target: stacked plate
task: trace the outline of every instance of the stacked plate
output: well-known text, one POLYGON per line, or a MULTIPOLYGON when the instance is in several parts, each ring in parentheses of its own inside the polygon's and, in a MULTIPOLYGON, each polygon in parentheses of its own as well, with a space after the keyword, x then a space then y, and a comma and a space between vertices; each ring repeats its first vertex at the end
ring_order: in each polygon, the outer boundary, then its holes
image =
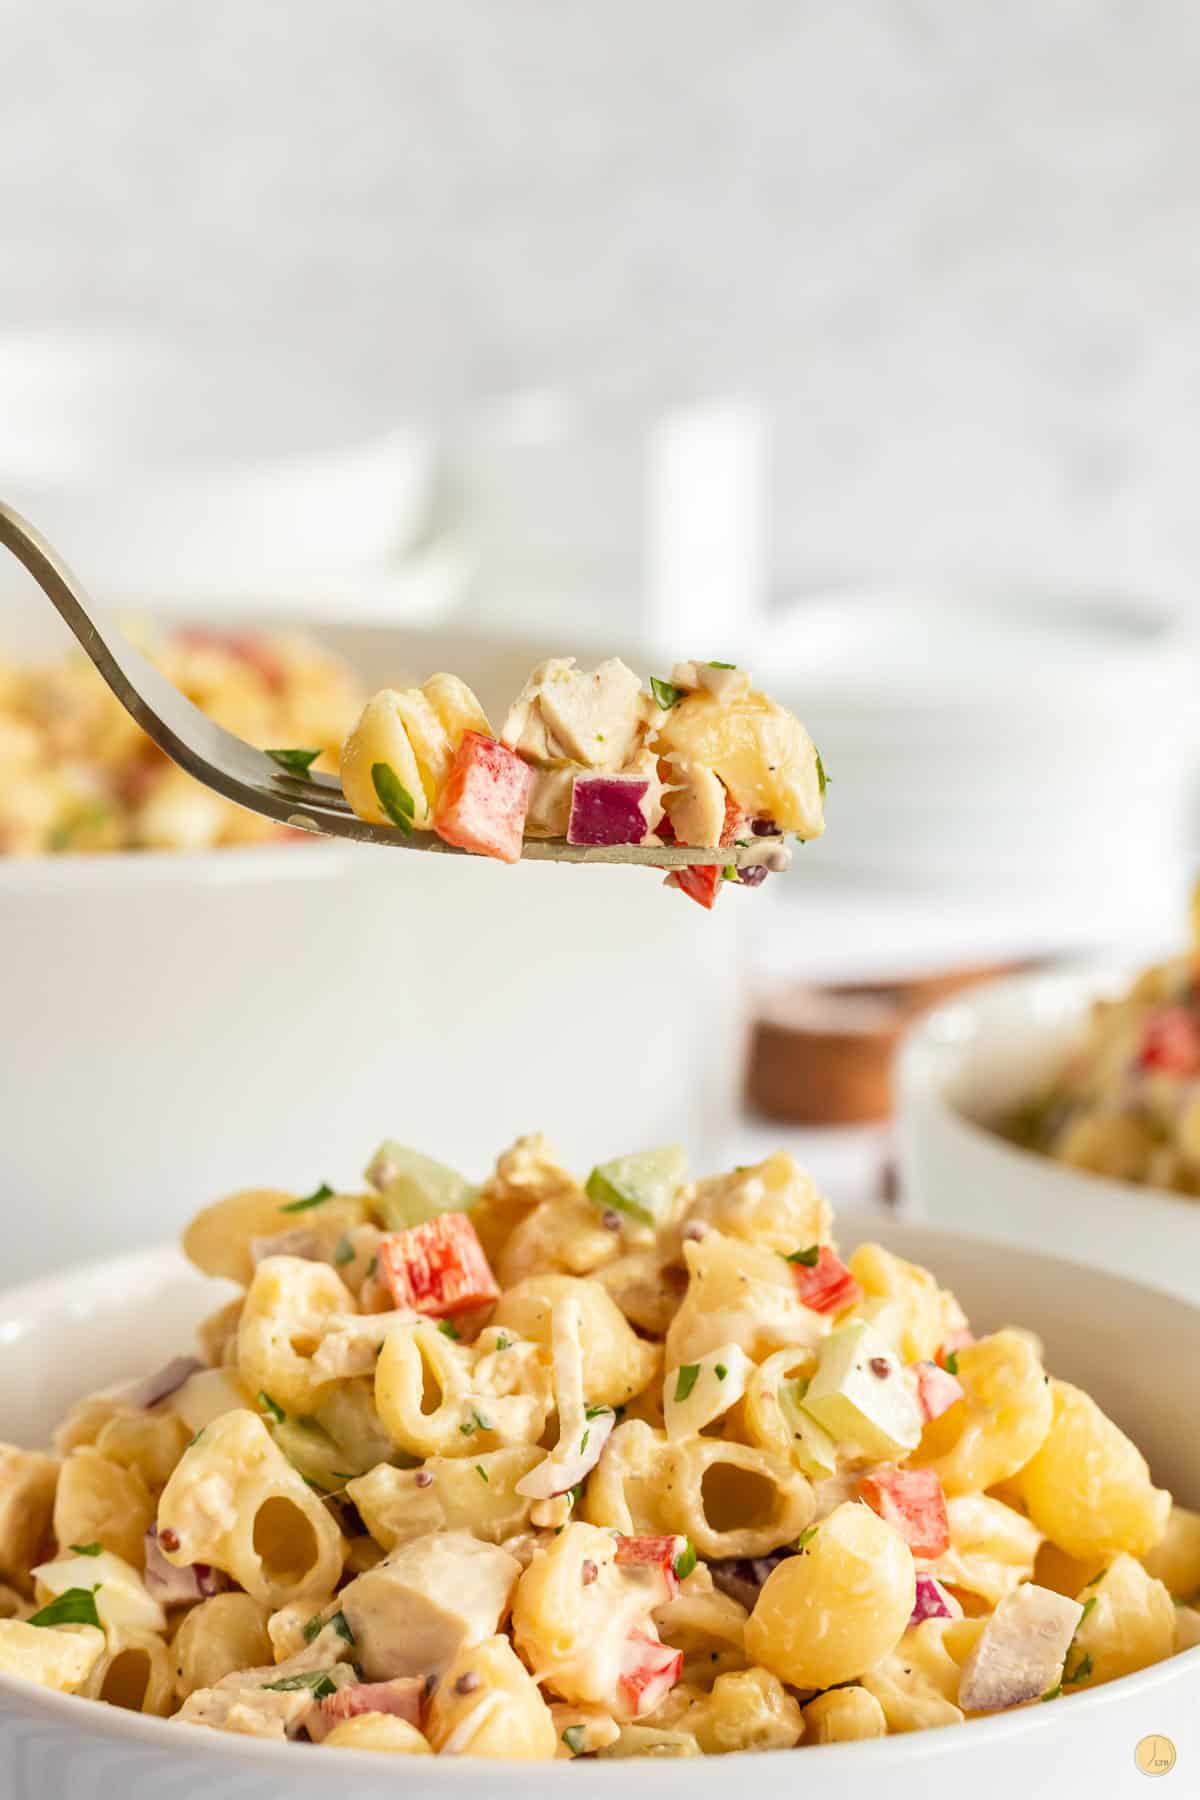
POLYGON ((995 590, 896 590, 828 597, 795 606, 767 630, 753 652, 756 668, 771 670, 771 688, 795 707, 813 732, 831 777, 828 837, 806 865, 806 878, 871 891, 886 887, 892 902, 938 895, 955 907, 969 900, 1010 923, 1005 951, 1177 931, 1188 877, 1190 788, 1197 751, 1196 649, 1169 612, 1136 598, 1045 593, 1007 588, 995 590))

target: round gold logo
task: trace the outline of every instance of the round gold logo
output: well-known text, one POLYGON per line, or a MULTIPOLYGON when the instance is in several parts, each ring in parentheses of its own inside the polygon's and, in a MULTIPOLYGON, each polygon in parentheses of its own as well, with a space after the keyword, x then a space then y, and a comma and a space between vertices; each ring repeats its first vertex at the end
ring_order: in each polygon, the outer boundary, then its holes
POLYGON ((1135 1750, 1135 1762, 1138 1769, 1148 1777, 1159 1777, 1170 1773, 1176 1764, 1177 1754, 1174 1743, 1167 1737, 1157 1734, 1144 1737, 1138 1743, 1135 1750))

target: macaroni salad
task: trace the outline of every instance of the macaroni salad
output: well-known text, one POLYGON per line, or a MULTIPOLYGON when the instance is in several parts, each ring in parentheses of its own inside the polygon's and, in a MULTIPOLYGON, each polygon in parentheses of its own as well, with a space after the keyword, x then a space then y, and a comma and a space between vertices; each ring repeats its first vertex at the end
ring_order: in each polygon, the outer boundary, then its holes
POLYGON ((695 661, 678 664, 669 681, 653 678, 647 692, 634 672, 615 657, 586 672, 571 658, 556 658, 535 668, 496 735, 472 690, 454 675, 436 674, 417 689, 383 691, 371 699, 345 745, 340 776, 347 801, 363 820, 405 832, 433 831, 454 846, 509 862, 519 861, 525 836, 599 847, 666 843, 756 851, 740 865, 696 866, 672 872, 666 882, 710 910, 725 880, 752 887, 788 864, 787 833, 807 842, 824 830, 825 771, 807 732, 791 713, 752 687, 749 674, 729 664, 695 661))
POLYGON ((1049 1082, 1007 1122, 1008 1135, 1022 1145, 1082 1170, 1200 1197, 1200 892, 1198 888, 1192 953, 1145 969, 1122 996, 1094 1003, 1085 1033, 1049 1082))
POLYGON ((199 1329, 199 1353, 74 1406, 50 1454, 0 1447, 0 1672, 219 1732, 404 1754, 559 1759, 786 1749, 949 1725, 1094 1688, 1200 1641, 1200 1518, 1157 1489, 1138 1449, 1083 1391, 1044 1372, 1039 1343, 1018 1327, 974 1337, 955 1298, 929 1273, 868 1242, 841 1260, 827 1204, 788 1156, 693 1181, 677 1148, 617 1157, 577 1183, 540 1135, 517 1140, 478 1189, 452 1170, 391 1142, 372 1159, 363 1193, 242 1191, 199 1214, 183 1240, 193 1264, 239 1289, 199 1329))
MULTIPOLYGON (((198 849, 301 837, 213 793, 171 762, 132 720, 87 659, 78 653, 45 668, 0 662, 0 855, 33 856, 49 853, 152 849, 198 849)), ((148 651, 163 674, 205 713, 236 734, 264 749, 301 743, 314 746, 308 760, 335 773, 341 744, 363 700, 357 684, 343 664, 304 636, 178 630, 148 651)))

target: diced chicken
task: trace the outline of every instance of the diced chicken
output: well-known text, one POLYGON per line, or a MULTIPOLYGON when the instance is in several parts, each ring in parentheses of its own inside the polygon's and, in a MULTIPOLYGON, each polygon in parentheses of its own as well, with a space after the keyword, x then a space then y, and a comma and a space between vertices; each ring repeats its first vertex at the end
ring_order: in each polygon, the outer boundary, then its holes
POLYGON ((698 661, 689 661, 676 664, 672 672, 671 681, 674 686, 690 691, 705 690, 720 701, 739 699, 747 695, 751 688, 751 677, 747 671, 717 663, 698 661))
POLYGON ((149 1593, 140 1573, 116 1554, 104 1550, 94 1555, 68 1555, 34 1568, 32 1573, 37 1584, 39 1596, 56 1597, 72 1589, 95 1589, 97 1613, 106 1630, 164 1632, 167 1621, 161 1604, 149 1593))
POLYGON ((354 1636, 359 1663, 369 1681, 440 1673, 460 1648, 478 1643, 498 1632, 522 1566, 503 1549, 483 1543, 465 1532, 433 1533, 407 1541, 376 1567, 349 1584, 341 1594, 341 1608, 354 1636))
POLYGON ((669 774, 664 800, 665 809, 676 837, 680 843, 697 846, 718 846, 724 830, 726 794, 722 783, 711 769, 679 755, 673 755, 663 760, 669 774))
POLYGON ((623 769, 642 745, 652 705, 637 675, 617 658, 607 659, 590 672, 577 669, 574 658, 552 658, 535 668, 507 715, 500 740, 535 765, 566 761, 613 770, 623 769))
POLYGON ((265 1692, 262 1688, 219 1687, 194 1690, 175 1717, 178 1721, 247 1736, 281 1740, 297 1737, 316 1705, 308 1689, 265 1692))
POLYGON ((958 1705, 966 1712, 996 1712, 1039 1697, 1060 1683, 1065 1657, 1085 1609, 1077 1602, 1033 1584, 1023 1584, 1004 1598, 988 1621, 964 1663, 958 1691, 958 1705))

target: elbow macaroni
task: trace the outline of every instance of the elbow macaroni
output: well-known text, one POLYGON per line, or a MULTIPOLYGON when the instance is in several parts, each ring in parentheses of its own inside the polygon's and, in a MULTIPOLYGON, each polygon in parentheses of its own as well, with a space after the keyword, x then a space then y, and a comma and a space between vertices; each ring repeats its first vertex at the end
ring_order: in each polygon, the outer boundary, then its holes
MULTIPOLYGON (((972 1341, 957 1300, 927 1271, 869 1243, 838 1261, 828 1206, 788 1156, 670 1190, 655 1226, 594 1204, 540 1136, 514 1144, 463 1212, 398 1231, 375 1195, 246 1191, 205 1210, 186 1234, 192 1261, 244 1290, 200 1328, 202 1366, 150 1408, 117 1391, 80 1401, 57 1436, 60 1459, 0 1444, 0 1670, 100 1702, 279 1741, 306 1736, 335 1750, 532 1760, 709 1755, 846 1742, 964 1722, 963 1685, 1017 1599, 1080 1613, 1060 1691, 1118 1679, 1191 1645, 1200 1634, 1200 1518, 1154 1487, 1141 1454, 1084 1392, 1046 1374, 1036 1340, 1017 1328, 972 1341), (952 1347, 961 1394, 921 1430, 920 1396, 952 1347), (963 1617, 925 1617, 930 1592, 963 1617)), ((380 729, 402 731, 423 796, 442 780, 430 684, 391 707, 380 729)))

